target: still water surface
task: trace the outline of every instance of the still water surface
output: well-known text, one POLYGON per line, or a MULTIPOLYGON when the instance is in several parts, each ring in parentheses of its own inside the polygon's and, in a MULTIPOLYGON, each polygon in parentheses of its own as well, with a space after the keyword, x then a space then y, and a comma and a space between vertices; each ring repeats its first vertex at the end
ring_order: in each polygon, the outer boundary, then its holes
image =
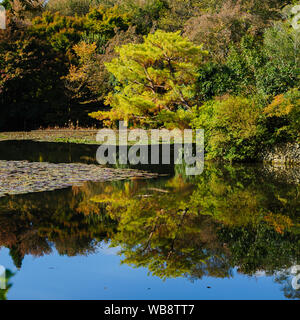
MULTIPOLYGON (((7 268, 8 286, 6 291, 0 290, 0 298, 15 299, 300 299, 300 291, 293 287, 292 282, 300 271, 300 187, 288 170, 284 172, 268 170, 259 165, 220 165, 207 163, 202 175, 194 177, 185 177, 183 168, 178 166, 155 166, 142 168, 168 174, 157 179, 143 180, 133 179, 122 181, 99 183, 87 182, 82 186, 53 191, 0 197, 0 264, 7 268)), ((11 141, 0 143, 0 160, 23 160, 62 163, 95 163, 96 146, 11 141)))

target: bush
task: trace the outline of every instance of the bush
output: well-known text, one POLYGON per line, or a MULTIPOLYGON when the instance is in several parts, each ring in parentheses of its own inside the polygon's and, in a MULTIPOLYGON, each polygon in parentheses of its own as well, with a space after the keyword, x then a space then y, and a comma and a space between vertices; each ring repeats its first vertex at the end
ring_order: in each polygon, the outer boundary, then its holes
POLYGON ((290 141, 291 142, 295 141, 300 142, 300 92, 297 88, 289 91, 285 94, 281 94, 275 97, 272 103, 265 108, 264 112, 267 117, 268 127, 272 128, 272 143, 277 143, 290 141))
POLYGON ((216 96, 220 96, 226 93, 235 91, 236 84, 235 75, 233 71, 229 67, 225 65, 220 65, 212 62, 208 62, 201 67, 198 72, 198 78, 196 83, 196 87, 197 97, 199 101, 203 102, 211 99, 216 96))
POLYGON ((227 58, 226 65, 230 70, 234 81, 230 86, 231 92, 238 94, 249 95, 257 94, 274 96, 286 92, 290 89, 299 86, 300 51, 298 33, 290 27, 289 21, 277 23, 265 31, 263 42, 260 42, 251 36, 247 36, 243 37, 240 43, 231 47, 227 58))
POLYGON ((205 140, 207 156, 208 159, 216 159, 220 158, 231 161, 241 161, 255 159, 257 155, 257 151, 259 146, 258 139, 260 135, 259 117, 260 113, 260 108, 255 106, 254 101, 246 98, 228 96, 219 101, 215 100, 207 102, 201 107, 198 110, 195 117, 192 121, 192 128, 205 129, 205 140))
POLYGON ((268 61, 257 73, 257 79, 256 83, 258 90, 270 95, 277 95, 299 85, 300 52, 299 39, 299 33, 291 27, 289 23, 284 23, 280 22, 275 24, 272 28, 266 30, 264 37, 264 51, 268 61))
POLYGON ((251 36, 245 36, 238 45, 231 46, 228 57, 227 58, 226 65, 230 70, 232 74, 234 81, 231 89, 233 93, 246 95, 251 94, 255 94, 257 90, 256 85, 257 78, 257 74, 266 63, 268 59, 265 57, 263 47, 261 43, 257 41, 258 40, 251 36))

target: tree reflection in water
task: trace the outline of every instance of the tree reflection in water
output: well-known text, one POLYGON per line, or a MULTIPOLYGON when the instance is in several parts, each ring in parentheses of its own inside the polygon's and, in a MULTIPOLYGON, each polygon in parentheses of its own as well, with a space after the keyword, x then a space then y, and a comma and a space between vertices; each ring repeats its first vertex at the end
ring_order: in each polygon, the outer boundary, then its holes
POLYGON ((7 247, 16 266, 20 269, 25 255, 41 256, 52 252, 54 246, 59 254, 68 256, 85 255, 95 252, 104 242, 118 248, 123 262, 134 267, 146 267, 151 274, 163 278, 187 277, 191 280, 200 279, 204 276, 219 277, 232 277, 234 267, 242 274, 253 275, 259 272, 275 276, 275 280, 282 285, 285 296, 289 298, 299 298, 299 292, 291 287, 288 269, 299 262, 300 226, 299 185, 275 178, 256 166, 227 166, 209 165, 201 176, 187 178, 180 173, 185 171, 179 168, 174 176, 155 180, 131 180, 126 182, 96 183, 86 183, 83 187, 21 196, 11 196, 0 199, 0 246, 7 247))

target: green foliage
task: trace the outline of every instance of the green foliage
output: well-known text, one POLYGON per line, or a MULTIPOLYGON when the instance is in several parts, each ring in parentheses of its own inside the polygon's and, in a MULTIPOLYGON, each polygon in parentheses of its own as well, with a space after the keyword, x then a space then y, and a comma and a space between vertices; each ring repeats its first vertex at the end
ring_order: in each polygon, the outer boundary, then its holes
POLYGON ((65 53, 72 48, 73 45, 77 43, 81 39, 81 35, 86 29, 85 22, 84 18, 68 17, 62 16, 57 13, 55 14, 48 12, 44 12, 42 16, 35 18, 32 22, 32 26, 30 30, 33 36, 44 39, 44 40, 49 42, 55 50, 60 51, 65 53))
POLYGON ((212 99, 216 96, 220 96, 226 93, 230 92, 234 92, 237 85, 239 83, 236 79, 236 74, 226 65, 222 65, 211 62, 207 62, 198 71, 198 78, 196 84, 196 89, 197 99, 200 101, 206 101, 212 99))
POLYGON ((233 86, 229 88, 235 93, 238 94, 252 94, 256 92, 256 87, 257 75, 261 68, 266 64, 267 60, 264 54, 262 44, 258 43, 252 36, 244 36, 239 44, 231 47, 226 61, 226 65, 231 71, 234 82, 233 86))
POLYGON ((7 299, 7 294, 11 288, 12 287, 11 278, 13 278, 15 274, 11 270, 7 269, 9 270, 6 270, 5 280, 6 284, 6 289, 0 289, 0 301, 8 300, 7 299))
POLYGON ((291 142, 295 141, 300 142, 300 92, 298 88, 296 88, 287 92, 287 93, 276 96, 271 104, 266 107, 264 111, 267 117, 267 125, 272 131, 271 141, 273 144, 282 142, 291 141, 291 142))
POLYGON ((116 6, 112 8, 108 8, 102 7, 92 9, 86 16, 86 23, 87 29, 91 32, 100 34, 105 36, 107 40, 111 38, 115 35, 115 30, 117 29, 120 31, 125 31, 129 28, 129 23, 127 15, 120 12, 119 8, 116 6))
POLYGON ((232 71, 236 80, 235 93, 252 94, 256 92, 266 95, 275 95, 282 93, 299 84, 299 71, 300 63, 299 58, 300 54, 299 49, 299 33, 290 26, 289 22, 278 22, 275 26, 266 30, 264 36, 264 41, 261 45, 252 37, 244 37, 239 46, 232 47, 229 53, 226 64, 232 71))
POLYGON ((60 114, 64 112, 60 104, 65 98, 63 91, 63 85, 60 75, 65 73, 67 69, 63 62, 63 57, 53 50, 50 44, 32 37, 15 41, 11 40, 0 43, 0 84, 1 104, 2 112, 0 120, 0 127, 7 128, 18 126, 26 129, 27 123, 32 127, 38 127, 50 119, 54 120, 60 114))
POLYGON ((284 99, 283 104, 298 106, 294 98, 282 97, 286 93, 296 96, 294 88, 299 87, 300 55, 299 51, 300 33, 291 25, 294 14, 290 11, 297 1, 269 0, 265 1, 201 0, 50 0, 42 6, 39 0, 26 0, 14 1, 6 0, 5 4, 8 10, 8 29, 4 32, 0 31, 1 78, 0 82, 1 126, 8 128, 12 122, 19 128, 33 128, 50 124, 60 125, 74 121, 85 122, 89 115, 93 118, 86 122, 100 120, 99 125, 114 125, 120 120, 128 120, 131 126, 186 128, 191 125, 204 126, 209 135, 208 154, 213 158, 225 158, 231 161, 253 159, 260 146, 270 146, 277 142, 298 141, 298 128, 299 114, 294 107, 289 115, 269 115, 262 110, 274 100, 284 99), (252 135, 244 130, 248 124, 242 122, 249 122, 253 128, 252 135), (220 118, 225 116, 226 120, 222 125, 220 118), (42 62, 40 66, 36 65, 37 58, 42 62), (42 46, 39 53, 36 46, 42 46), (23 56, 22 63, 17 57, 23 56), (242 117, 243 107, 246 111, 242 117))
POLYGON ((7 10, 11 9, 11 1, 9 0, 3 0, 1 1, 0 2, 2 6, 5 6, 3 7, 7 10))
POLYGON ((144 0, 142 1, 128 0, 124 1, 120 4, 122 9, 127 13, 132 24, 136 26, 137 33, 145 35, 149 33, 153 27, 155 27, 162 13, 167 8, 167 4, 165 0, 144 0))
POLYGON ((258 145, 257 141, 260 130, 258 125, 260 110, 251 99, 236 97, 225 97, 219 101, 215 100, 207 102, 197 110, 196 116, 191 125, 196 128, 201 128, 205 129, 206 143, 206 150, 208 154, 208 158, 219 158, 234 161, 241 161, 255 159, 258 145))
POLYGON ((204 173, 192 181, 186 181, 179 175, 166 181, 157 182, 156 188, 150 188, 148 183, 139 188, 134 184, 127 183, 121 188, 106 187, 101 194, 95 196, 92 200, 99 204, 104 204, 111 218, 118 221, 117 233, 112 237, 112 245, 118 247, 125 263, 137 267, 147 267, 151 273, 164 279, 172 277, 187 276, 198 278, 208 275, 216 277, 229 277, 231 265, 239 266, 240 273, 252 274, 259 270, 274 272, 281 266, 293 264, 294 258, 299 259, 297 248, 299 237, 295 231, 299 226, 297 215, 299 211, 297 207, 298 195, 295 186, 287 188, 277 182, 262 176, 257 167, 230 166, 222 167, 209 164, 204 173))
POLYGON ((258 71, 257 80, 257 88, 267 94, 276 95, 284 92, 291 88, 298 86, 300 83, 300 72, 299 74, 300 66, 300 33, 292 28, 288 22, 284 23, 278 23, 273 27, 266 30, 264 37, 264 48, 267 59, 267 63, 258 71))
POLYGON ((112 73, 120 84, 107 97, 106 102, 113 108, 109 113, 101 112, 90 115, 100 120, 114 116, 113 120, 126 119, 124 120, 139 119, 146 122, 151 120, 156 125, 158 124, 152 119, 163 110, 168 111, 175 111, 181 108, 189 112, 195 103, 195 98, 194 83, 196 79, 196 69, 206 52, 202 50, 201 46, 196 46, 186 39, 180 36, 179 32, 175 33, 168 33, 161 31, 157 31, 153 34, 149 34, 144 40, 144 44, 131 44, 125 45, 117 49, 119 57, 106 64, 107 69, 112 73))
POLYGON ((103 46, 107 41, 115 35, 115 30, 119 29, 120 31, 128 29, 129 23, 127 22, 128 18, 124 14, 120 13, 117 7, 109 8, 99 7, 99 8, 91 9, 88 14, 82 17, 70 17, 61 15, 58 13, 44 12, 42 16, 34 19, 31 29, 31 32, 34 36, 48 40, 55 49, 67 53, 71 50, 71 48, 83 38, 90 40, 94 39, 98 44, 103 46))
MULTIPOLYGON (((32 20, 32 24, 25 29, 10 23, 8 30, 0 37, 0 62, 1 78, 0 82, 1 108, 0 128, 6 130, 16 128, 22 129, 35 128, 51 124, 63 126, 71 120, 91 123, 92 119, 88 118, 87 113, 96 110, 92 106, 80 111, 76 111, 77 98, 73 99, 64 80, 71 63, 78 64, 78 57, 74 53, 73 46, 84 40, 88 43, 96 42, 97 52, 103 52, 108 42, 115 35, 117 28, 119 33, 128 29, 127 19, 125 15, 119 12, 117 7, 113 8, 100 7, 91 11, 84 17, 73 17, 63 16, 58 13, 51 13, 47 11, 32 20), (72 102, 74 111, 69 107, 72 102)), ((89 100, 93 100, 92 96, 89 100)))

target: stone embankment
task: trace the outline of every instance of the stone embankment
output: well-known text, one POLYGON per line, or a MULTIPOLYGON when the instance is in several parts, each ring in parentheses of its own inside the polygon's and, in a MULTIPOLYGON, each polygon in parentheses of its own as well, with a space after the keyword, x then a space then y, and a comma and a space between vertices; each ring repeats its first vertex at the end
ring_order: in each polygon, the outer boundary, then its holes
POLYGON ((261 156, 263 162, 271 163, 276 164, 283 164, 287 165, 292 164, 299 164, 300 166, 300 144, 296 143, 289 143, 285 144, 281 144, 276 146, 270 150, 264 151, 261 156))

